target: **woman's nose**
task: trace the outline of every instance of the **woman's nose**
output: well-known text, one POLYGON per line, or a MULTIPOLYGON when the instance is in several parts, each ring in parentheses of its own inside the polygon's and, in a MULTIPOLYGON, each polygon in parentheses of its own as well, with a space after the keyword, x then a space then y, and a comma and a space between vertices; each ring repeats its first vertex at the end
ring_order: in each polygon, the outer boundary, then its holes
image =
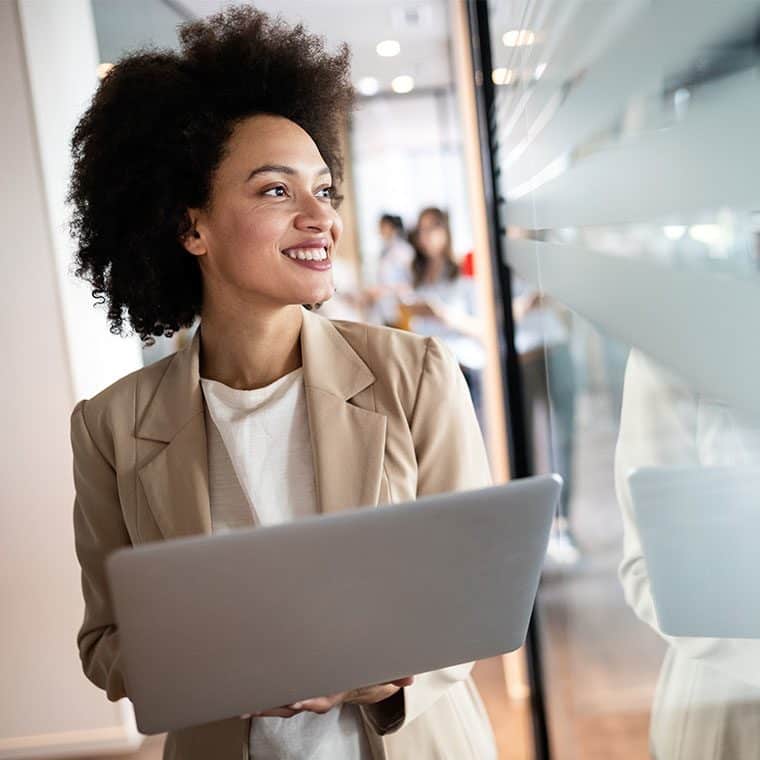
POLYGON ((336 212, 332 205, 321 199, 308 197, 302 203, 296 218, 296 227, 300 229, 312 229, 327 233, 332 227, 335 221, 336 212))

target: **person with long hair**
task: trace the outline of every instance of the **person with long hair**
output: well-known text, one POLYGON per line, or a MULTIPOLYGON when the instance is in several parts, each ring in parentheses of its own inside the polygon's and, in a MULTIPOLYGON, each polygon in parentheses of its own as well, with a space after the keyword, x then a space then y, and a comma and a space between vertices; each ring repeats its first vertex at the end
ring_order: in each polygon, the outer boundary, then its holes
MULTIPOLYGON (((483 443, 458 365, 441 342, 382 327, 328 320, 313 311, 333 295, 332 262, 343 231, 338 211, 342 165, 339 135, 353 99, 347 47, 330 54, 321 39, 244 5, 180 27, 180 51, 140 50, 123 57, 104 79, 73 134, 72 230, 78 242, 77 274, 91 283, 95 300, 105 304, 113 333, 133 330, 146 342, 200 322, 186 348, 123 378, 73 409, 71 424, 75 487, 74 528, 86 612, 77 640, 85 674, 114 701, 130 695, 123 670, 119 634, 106 583, 105 560, 114 550, 160 540, 285 522, 318 513, 411 500, 424 495, 485 486, 491 481, 483 443)), ((175 732, 166 737, 165 759, 333 760, 482 760, 495 757, 493 738, 467 664, 314 698, 175 732)), ((209 636, 207 658, 224 645, 224 630, 209 636)))
POLYGON ((483 423, 482 404, 482 373, 485 363, 485 351, 481 341, 482 329, 478 314, 475 284, 472 278, 463 276, 453 251, 451 230, 447 213, 436 207, 427 207, 419 213, 417 224, 410 237, 415 254, 411 264, 413 294, 405 299, 405 308, 409 316, 409 326, 414 332, 436 337, 446 344, 456 358, 469 387, 479 420, 483 423))

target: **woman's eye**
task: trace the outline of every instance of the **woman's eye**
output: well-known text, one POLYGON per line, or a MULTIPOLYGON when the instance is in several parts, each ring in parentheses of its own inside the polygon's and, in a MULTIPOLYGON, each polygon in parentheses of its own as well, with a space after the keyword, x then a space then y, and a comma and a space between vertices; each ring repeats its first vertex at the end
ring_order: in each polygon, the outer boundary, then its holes
POLYGON ((262 193, 266 196, 271 197, 285 197, 287 194, 286 188, 284 186, 280 185, 268 189, 262 193))
POLYGON ((317 196, 331 200, 335 197, 335 186, 328 186, 317 191, 317 196))

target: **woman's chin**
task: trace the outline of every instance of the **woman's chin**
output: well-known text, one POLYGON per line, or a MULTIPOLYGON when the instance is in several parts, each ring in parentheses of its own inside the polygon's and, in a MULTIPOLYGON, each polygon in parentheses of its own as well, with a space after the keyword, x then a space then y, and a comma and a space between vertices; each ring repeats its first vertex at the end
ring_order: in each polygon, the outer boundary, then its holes
POLYGON ((313 291, 305 298, 300 301, 300 303, 312 305, 315 304, 321 304, 330 300, 333 296, 334 292, 334 287, 329 289, 326 289, 317 291, 313 291))

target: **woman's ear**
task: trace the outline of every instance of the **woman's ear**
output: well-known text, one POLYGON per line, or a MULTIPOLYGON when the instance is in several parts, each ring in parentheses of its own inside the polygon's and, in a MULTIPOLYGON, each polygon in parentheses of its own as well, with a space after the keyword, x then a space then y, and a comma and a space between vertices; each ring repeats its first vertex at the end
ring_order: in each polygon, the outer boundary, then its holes
POLYGON ((191 254, 197 256, 201 256, 207 254, 207 248, 204 237, 201 230, 199 230, 199 213, 197 209, 188 209, 189 225, 189 229, 181 236, 180 241, 184 248, 191 254))

